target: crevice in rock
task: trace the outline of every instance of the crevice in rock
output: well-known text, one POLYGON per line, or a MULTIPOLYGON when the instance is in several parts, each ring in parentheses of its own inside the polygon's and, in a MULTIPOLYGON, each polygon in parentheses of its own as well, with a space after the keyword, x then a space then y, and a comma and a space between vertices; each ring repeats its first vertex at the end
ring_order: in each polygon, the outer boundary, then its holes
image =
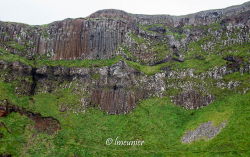
POLYGON ((35 93, 36 88, 37 84, 36 73, 37 68, 32 68, 31 72, 32 78, 32 82, 31 87, 30 94, 32 97, 35 93))
POLYGON ((227 61, 228 61, 227 66, 229 68, 234 71, 234 72, 239 71, 241 66, 244 62, 243 58, 236 56, 229 56, 222 58, 227 61))
POLYGON ((184 62, 184 60, 177 58, 172 58, 173 61, 180 62, 184 62))
POLYGON ((151 66, 153 66, 157 65, 168 62, 173 58, 169 57, 166 57, 165 59, 161 60, 150 65, 151 66))
POLYGON ((115 84, 113 87, 113 90, 117 90, 118 88, 117 84, 116 86, 115 84))

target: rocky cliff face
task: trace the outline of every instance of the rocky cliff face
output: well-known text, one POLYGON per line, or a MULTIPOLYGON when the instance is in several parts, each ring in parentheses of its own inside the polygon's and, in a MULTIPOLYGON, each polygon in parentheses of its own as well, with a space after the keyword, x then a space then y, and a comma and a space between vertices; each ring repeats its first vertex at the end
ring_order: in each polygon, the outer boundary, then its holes
POLYGON ((34 95, 40 93, 51 93, 63 88, 70 88, 79 100, 79 105, 75 109, 62 103, 59 109, 63 112, 70 110, 77 112, 85 111, 86 107, 97 107, 111 114, 127 113, 135 107, 139 100, 154 96, 160 97, 164 96, 171 97, 173 102, 188 109, 195 109, 208 105, 216 99, 217 91, 225 88, 245 93, 249 88, 244 84, 244 80, 225 79, 225 76, 238 72, 242 75, 249 73, 249 69, 250 11, 250 3, 218 10, 205 11, 184 16, 152 15, 136 15, 117 10, 102 10, 95 13, 86 18, 67 19, 40 26, 31 26, 23 24, 4 22, 0 22, 0 37, 1 57, 0 68, 1 81, 14 83, 17 95, 34 95), (89 60, 87 65, 82 62, 89 60), (105 65, 113 60, 117 61, 105 65))
POLYGON ((67 19, 65 20, 52 23, 46 26, 29 26, 21 24, 9 23, 1 23, 1 42, 7 43, 11 41, 14 41, 21 45, 25 45, 25 48, 19 50, 20 52, 14 50, 14 52, 19 53, 25 56, 33 56, 37 54, 41 55, 44 54, 51 58, 56 60, 65 59, 105 59, 110 58, 116 55, 115 51, 120 44, 124 41, 124 36, 131 26, 127 23, 120 20, 106 20, 102 19, 98 20, 92 19, 67 19), (31 52, 28 54, 22 52, 27 50, 31 52))
POLYGON ((132 110, 140 99, 144 99, 153 96, 161 96, 165 88, 164 82, 158 76, 146 76, 130 67, 123 61, 121 61, 111 66, 107 66, 100 68, 75 68, 61 67, 45 66, 38 68, 33 68, 18 62, 9 63, 1 60, 0 67, 3 72, 1 78, 6 82, 20 81, 16 84, 15 92, 19 95, 32 95, 40 93, 49 93, 57 90, 61 88, 72 88, 74 93, 79 96, 80 101, 79 106, 83 112, 88 106, 97 107, 111 114, 115 114, 126 113, 132 110))
MULTIPOLYGON (((244 25, 248 29, 250 25, 249 21, 250 7, 249 2, 242 5, 219 10, 204 11, 199 13, 182 16, 154 15, 136 15, 117 10, 102 10, 95 13, 86 18, 68 19, 51 23, 47 25, 39 26, 31 26, 23 24, 4 22, 0 22, 0 37, 1 45, 15 53, 30 57, 39 54, 46 54, 49 58, 57 60, 62 59, 105 59, 114 57, 118 54, 117 49, 124 44, 130 43, 130 40, 128 36, 131 32, 136 34, 145 35, 145 34, 139 25, 145 25, 162 24, 171 30, 166 30, 165 28, 152 28, 151 31, 154 32, 159 33, 157 29, 162 29, 163 32, 169 32, 167 37, 165 33, 161 38, 165 38, 169 40, 166 44, 172 46, 175 42, 179 47, 181 43, 185 45, 191 40, 198 38, 202 35, 202 32, 189 32, 186 26, 190 26, 209 25, 215 23, 220 23, 220 25, 225 25, 229 24, 234 25, 244 25), (186 35, 185 42, 174 39, 174 33, 186 35), (17 50, 12 48, 13 42, 23 46, 17 50)), ((152 37, 156 37, 160 34, 157 34, 152 37)))

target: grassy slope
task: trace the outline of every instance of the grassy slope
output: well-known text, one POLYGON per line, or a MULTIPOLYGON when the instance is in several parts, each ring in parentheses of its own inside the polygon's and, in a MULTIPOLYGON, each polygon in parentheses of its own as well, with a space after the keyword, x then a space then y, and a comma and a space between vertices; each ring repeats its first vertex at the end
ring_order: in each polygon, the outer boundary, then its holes
POLYGON ((1 139, 0 146, 0 152, 8 152, 14 155, 35 156, 71 156, 75 155, 86 156, 98 156, 102 155, 111 156, 163 156, 167 155, 172 156, 213 156, 218 155, 231 156, 250 155, 247 151, 250 145, 250 130, 248 129, 250 116, 250 93, 243 95, 235 94, 231 93, 229 96, 220 98, 212 104, 207 107, 193 111, 188 111, 171 103, 168 98, 153 98, 142 101, 134 111, 126 115, 108 115, 96 109, 89 108, 85 113, 74 114, 69 112, 61 113, 58 110, 60 102, 71 103, 77 98, 70 93, 70 89, 49 94, 40 94, 33 97, 34 103, 25 98, 17 97, 13 94, 13 89, 10 84, 0 83, 1 99, 8 98, 18 105, 23 106, 35 112, 39 112, 45 116, 53 116, 60 120, 62 126, 62 130, 58 134, 51 136, 39 133, 32 129, 32 121, 23 116, 13 113, 9 116, 0 119, 9 129, 11 134, 7 132, 5 128, 0 129, 4 134, 4 138, 1 139), (202 123, 209 121, 213 121, 215 126, 224 121, 228 122, 227 126, 215 139, 208 141, 199 141, 189 145, 180 143, 181 137, 186 130, 194 129, 202 123), (146 141, 144 146, 115 146, 114 145, 106 146, 105 142, 107 138, 117 138, 125 140, 134 140, 138 139, 146 141))

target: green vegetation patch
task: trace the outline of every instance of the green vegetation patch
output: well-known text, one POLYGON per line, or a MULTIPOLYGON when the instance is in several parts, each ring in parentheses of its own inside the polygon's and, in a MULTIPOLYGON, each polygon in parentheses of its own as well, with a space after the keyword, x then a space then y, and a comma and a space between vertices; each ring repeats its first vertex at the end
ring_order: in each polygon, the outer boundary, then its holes
POLYGON ((3 60, 7 61, 8 62, 15 62, 17 61, 27 65, 34 66, 34 62, 25 58, 26 57, 22 57, 18 55, 14 54, 12 54, 8 52, 2 48, 0 48, 0 59, 3 60))
POLYGON ((161 60, 165 59, 169 54, 170 56, 170 51, 168 46, 167 44, 163 42, 158 42, 160 43, 156 43, 151 47, 153 48, 151 48, 154 53, 155 51, 156 56, 155 54, 156 60, 161 60))
POLYGON ((22 52, 26 50, 26 46, 18 44, 19 43, 12 41, 10 41, 5 44, 12 48, 22 52))
POLYGON ((142 72, 147 75, 153 75, 159 72, 161 72, 161 70, 164 66, 165 67, 169 65, 169 63, 165 63, 154 66, 143 65, 136 62, 130 61, 127 60, 126 63, 133 68, 137 70, 142 72))
POLYGON ((149 33, 156 34, 169 35, 173 36, 176 40, 180 40, 187 37, 186 36, 184 33, 181 33, 182 29, 169 27, 164 25, 165 24, 153 24, 151 25, 139 25, 139 29, 140 28, 145 31, 149 33), (166 30, 166 32, 164 33, 159 33, 155 31, 150 30, 150 28, 154 28, 152 27, 160 27, 166 30))
POLYGON ((116 57, 111 59, 101 60, 103 59, 90 60, 84 59, 86 60, 38 60, 36 61, 36 65, 37 67, 46 66, 58 66, 75 67, 97 67, 110 66, 118 62, 121 58, 122 57, 118 56, 116 57))
POLYGON ((141 44, 145 43, 146 42, 146 38, 145 40, 144 38, 137 35, 133 33, 130 33, 129 35, 136 43, 141 44))
POLYGON ((208 29, 212 29, 212 31, 215 31, 220 29, 223 27, 218 23, 213 23, 209 25, 199 25, 195 26, 191 25, 186 25, 182 28, 185 29, 189 29, 194 30, 199 29, 207 31, 208 29))
POLYGON ((198 58, 188 59, 183 62, 176 62, 174 66, 174 69, 195 69, 195 73, 200 73, 205 72, 212 68, 216 67, 220 67, 221 66, 226 65, 226 61, 220 56, 216 55, 209 55, 205 57, 207 58, 201 59, 198 58))

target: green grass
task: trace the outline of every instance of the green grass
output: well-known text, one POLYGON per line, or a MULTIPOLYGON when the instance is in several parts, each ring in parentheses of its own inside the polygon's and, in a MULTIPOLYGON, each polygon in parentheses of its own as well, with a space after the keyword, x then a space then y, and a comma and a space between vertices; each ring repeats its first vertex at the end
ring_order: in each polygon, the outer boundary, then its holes
POLYGON ((17 61, 23 63, 27 65, 34 66, 34 62, 18 55, 14 54, 12 54, 8 52, 2 48, 0 48, 0 59, 3 60, 4 60, 8 62, 15 62, 17 61))
POLYGON ((210 55, 208 56, 202 60, 194 58, 185 60, 184 62, 178 62, 172 61, 164 63, 159 64, 154 66, 143 65, 139 63, 131 61, 126 61, 128 65, 142 72, 147 75, 153 75, 159 72, 161 72, 161 69, 165 67, 170 67, 174 70, 193 69, 194 69, 196 74, 199 74, 215 67, 215 66, 219 67, 227 64, 226 63, 226 62, 221 56, 217 55, 210 55))
POLYGON ((212 23, 214 24, 206 25, 196 25, 198 26, 186 25, 182 28, 185 29, 191 29, 192 30, 199 29, 207 31, 208 29, 212 29, 214 31, 221 29, 223 27, 218 23, 212 23))
MULTIPOLYGON (((0 54, 0 59, 10 62, 18 61, 27 65, 29 65, 33 67, 52 66, 56 66, 75 67, 97 67, 110 66, 116 63, 121 60, 124 60, 123 58, 119 56, 115 58, 111 59, 103 60, 45 60, 47 59, 36 60, 36 63, 33 61, 20 56, 5 52, 0 50, 0 51, 5 53, 0 54)), ((164 63, 154 66, 143 65, 139 63, 131 61, 125 60, 127 62, 129 66, 130 66, 146 74, 147 75, 152 75, 158 72, 161 72, 161 68, 171 65, 175 67, 180 69, 191 68, 197 69, 197 71, 203 71, 216 65, 222 65, 225 61, 221 59, 216 56, 210 56, 210 58, 207 58, 205 62, 202 60, 188 60, 182 63, 174 62, 164 63)), ((159 49, 164 51, 165 54, 165 47, 164 50, 161 48, 159 49)))
POLYGON ((17 104, 22 107, 27 107, 29 103, 29 97, 27 96, 20 96, 20 97, 14 94, 15 93, 14 89, 15 87, 14 85, 9 83, 5 83, 0 81, 0 100, 2 100, 6 99, 10 100, 11 103, 16 104, 17 104))
POLYGON ((37 67, 46 66, 58 66, 75 67, 97 67, 110 66, 118 62, 118 61, 122 58, 118 56, 116 57, 111 59, 101 60, 103 59, 89 60, 56 60, 38 60, 36 61, 36 65, 37 67))
POLYGON ((154 44, 151 49, 152 49, 152 50, 156 55, 156 60, 162 60, 166 58, 168 54, 169 55, 170 55, 170 51, 168 45, 163 42, 159 42, 159 43, 154 44))
POLYGON ((139 25, 139 29, 140 28, 145 31, 149 33, 156 34, 161 34, 150 30, 149 29, 153 27, 161 27, 165 29, 167 31, 161 35, 169 35, 173 36, 176 40, 180 40, 187 37, 186 36, 186 35, 182 33, 178 32, 180 31, 176 29, 178 28, 174 28, 166 26, 162 24, 154 24, 150 25, 139 25))
POLYGON ((97 67, 110 66, 118 62, 121 58, 120 56, 115 57, 115 58, 103 60, 99 59, 95 60, 55 60, 42 59, 38 59, 34 62, 33 60, 29 60, 24 57, 14 54, 12 54, 8 52, 2 48, 0 48, 0 59, 9 62, 13 62, 17 61, 22 63, 33 67, 50 66, 57 66, 76 67, 97 67))
POLYGON ((141 44, 145 43, 147 41, 142 37, 141 37, 133 33, 130 33, 129 35, 136 43, 141 44))
POLYGON ((86 67, 90 68, 93 67, 97 67, 110 66, 116 63, 121 60, 123 60, 127 62, 130 66, 138 70, 143 72, 148 75, 152 75, 161 71, 159 70, 167 64, 162 64, 155 66, 150 66, 142 65, 136 62, 126 60, 120 56, 115 57, 115 58, 103 60, 100 59, 96 60, 52 60, 42 59, 36 60, 36 62, 27 59, 18 55, 13 54, 9 53, 3 49, 0 49, 0 59, 9 62, 13 62, 18 61, 24 64, 29 65, 33 67, 51 66, 56 66, 75 67, 86 67))
POLYGON ((143 65, 136 62, 130 61, 127 60, 126 63, 133 68, 141 72, 142 72, 147 75, 153 75, 159 72, 161 72, 161 68, 165 67, 171 64, 167 63, 163 63, 158 65, 153 66, 143 65))
POLYGON ((207 71, 212 68, 216 67, 220 67, 227 64, 226 63, 226 62, 221 56, 217 55, 209 55, 202 59, 195 59, 197 58, 188 59, 183 62, 179 63, 175 63, 174 68, 175 69, 189 69, 187 68, 195 69, 196 74, 197 73, 201 73, 207 71))
POLYGON ((228 56, 233 56, 244 57, 242 58, 246 61, 250 61, 248 60, 250 57, 250 43, 248 42, 247 42, 240 44, 236 44, 228 46, 218 46, 218 48, 217 48, 219 53, 225 57, 228 56))
POLYGON ((12 48, 22 52, 26 50, 26 46, 18 44, 19 43, 12 41, 10 41, 5 44, 12 48))
POLYGON ((21 151, 25 147, 27 139, 26 129, 28 125, 29 126, 33 125, 32 121, 26 117, 21 115, 17 113, 12 113, 8 116, 3 118, 0 118, 0 122, 3 123, 4 123, 5 127, 0 127, 0 133, 2 133, 4 138, 1 138, 0 141, 0 154, 5 153, 7 154, 10 153, 15 156, 19 156, 21 151))

